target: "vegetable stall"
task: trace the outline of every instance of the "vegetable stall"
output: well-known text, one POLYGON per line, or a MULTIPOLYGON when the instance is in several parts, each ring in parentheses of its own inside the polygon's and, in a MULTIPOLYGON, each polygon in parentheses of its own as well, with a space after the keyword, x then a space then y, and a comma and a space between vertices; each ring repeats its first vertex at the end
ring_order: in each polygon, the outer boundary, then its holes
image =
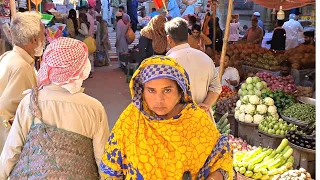
POLYGON ((216 116, 217 127, 222 134, 229 134, 229 142, 234 153, 234 179, 315 179, 315 124, 316 120, 315 115, 315 105, 309 101, 300 100, 307 98, 302 96, 310 94, 310 89, 296 93, 300 87, 295 85, 291 76, 281 77, 261 70, 252 76, 247 78, 239 85, 238 90, 234 91, 224 86, 221 95, 213 108, 216 116))

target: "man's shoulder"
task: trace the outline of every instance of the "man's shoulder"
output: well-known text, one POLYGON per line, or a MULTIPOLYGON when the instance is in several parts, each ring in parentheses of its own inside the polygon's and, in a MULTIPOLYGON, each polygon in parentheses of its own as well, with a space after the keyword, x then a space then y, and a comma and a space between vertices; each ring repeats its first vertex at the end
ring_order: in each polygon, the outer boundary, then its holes
POLYGON ((20 69, 30 66, 30 64, 29 64, 17 53, 13 51, 10 52, 2 58, 1 63, 0 61, 1 66, 4 66, 8 68, 19 69, 20 69))

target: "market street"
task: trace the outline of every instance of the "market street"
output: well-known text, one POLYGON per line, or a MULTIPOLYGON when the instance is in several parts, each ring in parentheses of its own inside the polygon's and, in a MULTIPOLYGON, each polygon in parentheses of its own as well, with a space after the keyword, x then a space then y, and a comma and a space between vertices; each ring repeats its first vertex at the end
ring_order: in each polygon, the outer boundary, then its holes
POLYGON ((92 78, 88 78, 84 83, 85 93, 95 98, 101 102, 105 108, 107 114, 109 125, 110 130, 111 130, 118 118, 121 113, 126 107, 130 102, 131 97, 129 92, 128 83, 126 83, 126 76, 123 71, 120 70, 117 65, 118 62, 112 61, 112 66, 106 67, 96 67, 95 71, 92 78))

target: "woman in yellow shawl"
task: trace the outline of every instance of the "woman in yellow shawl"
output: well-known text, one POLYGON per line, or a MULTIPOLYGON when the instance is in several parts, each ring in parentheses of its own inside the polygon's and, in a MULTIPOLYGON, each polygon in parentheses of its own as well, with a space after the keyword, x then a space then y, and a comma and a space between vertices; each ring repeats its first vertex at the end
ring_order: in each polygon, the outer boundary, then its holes
POLYGON ((189 79, 185 70, 174 60, 168 57, 160 56, 154 56, 143 61, 141 65, 134 75, 130 83, 130 89, 132 97, 132 103, 124 110, 113 129, 106 145, 100 168, 105 179, 158 179, 156 180, 164 179, 168 180, 173 179, 217 179, 232 180, 232 154, 227 137, 220 134, 205 111, 198 107, 193 101, 191 95, 189 79))

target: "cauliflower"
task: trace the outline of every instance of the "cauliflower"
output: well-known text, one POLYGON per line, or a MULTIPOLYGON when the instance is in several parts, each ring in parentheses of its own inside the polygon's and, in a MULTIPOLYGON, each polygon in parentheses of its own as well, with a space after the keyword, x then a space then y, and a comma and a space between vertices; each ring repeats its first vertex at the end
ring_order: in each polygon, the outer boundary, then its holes
POLYGON ((268 112, 269 114, 273 115, 277 114, 277 110, 276 106, 272 105, 274 106, 269 106, 268 108, 268 112))
POLYGON ((250 104, 254 105, 258 105, 260 102, 260 100, 258 96, 257 95, 253 95, 249 97, 249 100, 250 104))
POLYGON ((265 105, 258 105, 256 110, 259 114, 263 114, 262 115, 267 113, 268 109, 269 108, 265 105))
POLYGON ((241 114, 242 113, 245 113, 246 105, 241 105, 239 110, 241 114))
POLYGON ((248 104, 249 100, 249 96, 247 95, 245 95, 241 100, 242 104, 248 104))
POLYGON ((255 106, 251 104, 247 104, 246 106, 245 104, 245 113, 249 114, 253 114, 255 111, 255 106))
POLYGON ((241 114, 239 110, 236 110, 234 116, 236 119, 239 119, 239 115, 241 114))
POLYGON ((236 107, 240 107, 242 103, 241 104, 241 100, 238 100, 236 103, 236 107))
POLYGON ((240 121, 244 122, 245 120, 245 113, 241 113, 239 116, 239 121, 240 121))
POLYGON ((252 115, 248 114, 246 114, 244 120, 244 122, 248 123, 252 123, 253 122, 253 118, 252 115))
POLYGON ((265 105, 272 106, 274 106, 274 100, 272 98, 268 97, 267 97, 263 99, 265 100, 264 101, 265 105))
POLYGON ((264 120, 264 116, 263 116, 259 114, 255 114, 253 117, 253 123, 258 124, 259 124, 264 120))

